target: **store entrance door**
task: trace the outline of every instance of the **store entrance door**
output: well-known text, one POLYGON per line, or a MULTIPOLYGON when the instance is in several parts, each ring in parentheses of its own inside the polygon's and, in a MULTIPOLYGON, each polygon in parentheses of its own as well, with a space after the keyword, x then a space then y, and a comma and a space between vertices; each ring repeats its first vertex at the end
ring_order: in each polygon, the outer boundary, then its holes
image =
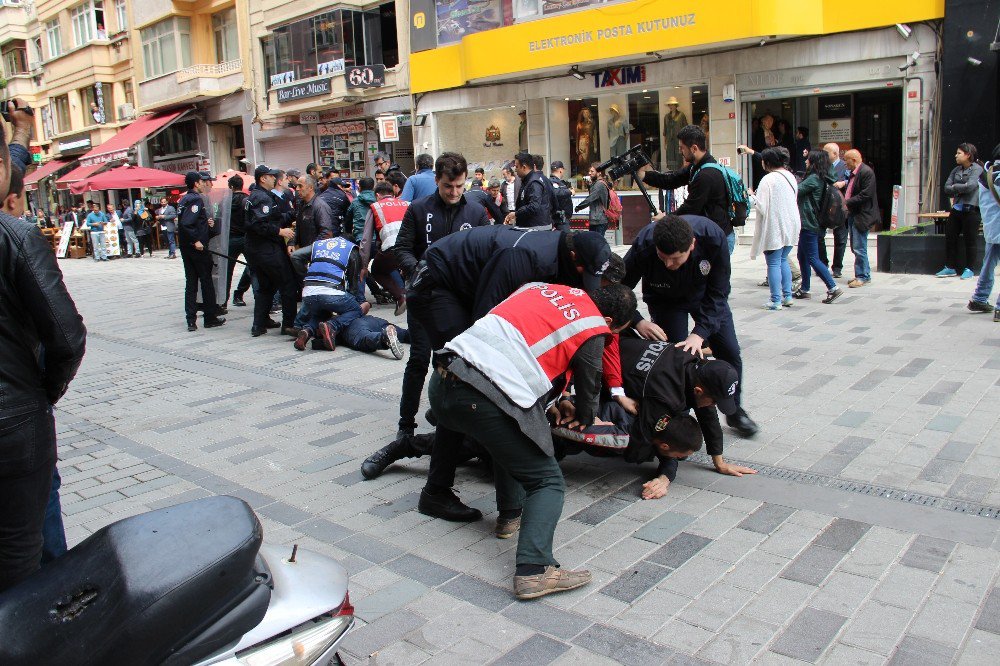
POLYGON ((902 185, 902 90, 882 90, 862 91, 855 94, 854 115, 854 145, 861 153, 864 160, 875 172, 878 204, 882 215, 882 229, 888 229, 891 212, 893 185, 902 185))

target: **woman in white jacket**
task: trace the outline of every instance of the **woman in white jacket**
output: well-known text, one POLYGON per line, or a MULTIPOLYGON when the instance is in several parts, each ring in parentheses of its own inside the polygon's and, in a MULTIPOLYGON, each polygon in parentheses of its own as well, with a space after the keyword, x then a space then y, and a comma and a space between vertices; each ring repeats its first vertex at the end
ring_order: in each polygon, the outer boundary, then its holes
POLYGON ((752 260, 762 251, 767 264, 767 274, 771 297, 765 308, 771 310, 779 310, 782 306, 789 307, 793 304, 792 293, 792 276, 788 258, 793 248, 797 245, 801 224, 797 202, 797 183, 795 177, 786 169, 790 158, 786 149, 777 147, 766 149, 759 154, 766 174, 760 182, 754 196, 754 204, 757 214, 755 230, 751 251, 752 260))

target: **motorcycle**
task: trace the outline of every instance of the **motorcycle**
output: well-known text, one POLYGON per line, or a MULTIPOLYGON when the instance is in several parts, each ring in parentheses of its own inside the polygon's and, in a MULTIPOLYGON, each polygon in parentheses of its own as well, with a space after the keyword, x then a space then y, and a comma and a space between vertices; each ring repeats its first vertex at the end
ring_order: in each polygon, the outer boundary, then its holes
POLYGON ((338 563, 317 553, 295 547, 285 548, 262 544, 262 526, 251 508, 241 499, 217 495, 130 517, 106 526, 21 583, 0 594, 0 665, 76 664, 87 666, 158 664, 168 665, 285 666, 340 664, 337 646, 355 623, 349 596, 347 571, 338 563))

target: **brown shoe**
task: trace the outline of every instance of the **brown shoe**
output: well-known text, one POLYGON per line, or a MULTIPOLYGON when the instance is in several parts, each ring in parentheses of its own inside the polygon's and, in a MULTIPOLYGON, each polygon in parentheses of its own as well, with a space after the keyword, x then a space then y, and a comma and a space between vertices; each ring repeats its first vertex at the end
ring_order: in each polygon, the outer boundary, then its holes
POLYGON ((857 288, 866 286, 868 283, 855 278, 851 280, 847 285, 851 288, 857 288))
POLYGON ((499 539, 506 539, 510 538, 519 531, 521 522, 520 516, 512 519, 502 519, 498 518, 496 524, 494 532, 496 537, 499 539))
POLYGON ((590 572, 585 570, 575 571, 567 571, 550 565, 546 568, 544 573, 535 575, 514 577, 515 596, 520 599, 534 599, 548 594, 571 590, 585 585, 591 582, 592 578, 590 572))

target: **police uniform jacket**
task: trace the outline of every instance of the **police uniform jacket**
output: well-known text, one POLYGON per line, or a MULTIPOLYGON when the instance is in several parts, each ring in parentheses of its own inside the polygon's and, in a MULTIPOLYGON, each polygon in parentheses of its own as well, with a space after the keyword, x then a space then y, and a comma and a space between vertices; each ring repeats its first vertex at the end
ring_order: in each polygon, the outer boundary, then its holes
MULTIPOLYGON (((651 341, 623 337, 620 341, 623 387, 627 396, 639 402, 639 414, 632 423, 629 446, 624 458, 630 462, 643 462, 652 458, 655 451, 652 441, 667 424, 665 418, 683 415, 693 409, 701 427, 709 455, 723 455, 723 435, 716 406, 697 408, 694 390, 697 383, 697 369, 704 361, 696 356, 678 349, 670 342, 651 341)), ((659 473, 664 474, 672 481, 676 473, 677 459, 662 458, 659 473)))
POLYGON ((412 202, 404 215, 396 242, 392 249, 398 259, 403 276, 408 280, 430 245, 455 232, 489 224, 484 207, 463 196, 455 206, 448 206, 436 191, 430 195, 412 202))
POLYGON ((282 217, 275 195, 255 184, 250 187, 250 193, 246 200, 244 222, 246 230, 246 253, 258 260, 286 255, 286 244, 284 239, 279 235, 279 231, 282 227, 282 217))
POLYGON ((209 217, 203 196, 193 190, 189 190, 178 202, 178 236, 179 244, 182 249, 191 248, 198 240, 207 248, 212 233, 207 223, 209 217))
POLYGON ((687 261, 676 271, 668 270, 657 255, 652 233, 656 224, 651 224, 642 229, 625 257, 626 275, 623 283, 634 289, 641 279, 643 300, 652 308, 675 309, 689 312, 695 324, 691 332, 705 339, 718 331, 725 315, 730 313, 728 302, 730 291, 731 266, 727 239, 721 228, 708 218, 691 215, 683 215, 694 231, 695 245, 687 261))
POLYGON ((542 173, 533 171, 523 179, 520 191, 517 196, 515 209, 516 215, 515 222, 516 226, 525 228, 540 227, 552 227, 552 204, 554 197, 551 183, 542 173))

